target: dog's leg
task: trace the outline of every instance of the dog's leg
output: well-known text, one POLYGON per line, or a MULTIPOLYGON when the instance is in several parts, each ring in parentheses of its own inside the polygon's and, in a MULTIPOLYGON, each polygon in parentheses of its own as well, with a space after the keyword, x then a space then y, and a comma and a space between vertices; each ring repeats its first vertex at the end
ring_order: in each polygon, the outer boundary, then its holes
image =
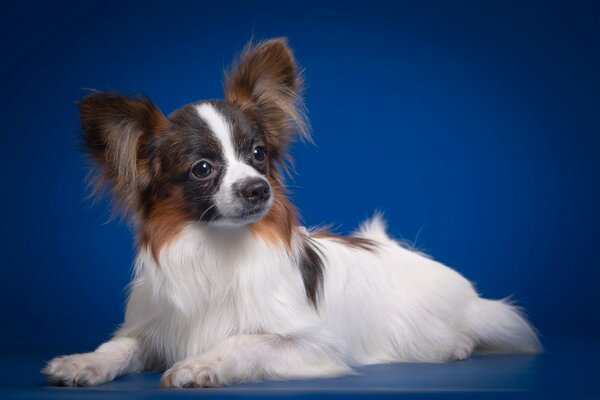
POLYGON ((114 339, 103 344, 94 352, 57 357, 50 361, 42 371, 53 384, 72 386, 88 386, 97 385, 112 380, 116 377, 123 374, 142 370, 143 366, 140 355, 140 348, 138 339, 124 337, 114 339))
POLYGON ((264 379, 283 379, 309 377, 319 377, 341 375, 351 372, 345 352, 339 341, 329 333, 319 331, 292 335, 266 334, 240 335, 233 336, 223 341, 207 352, 199 356, 186 359, 177 363, 165 372, 161 380, 161 387, 214 387, 234 382, 253 381, 264 379))

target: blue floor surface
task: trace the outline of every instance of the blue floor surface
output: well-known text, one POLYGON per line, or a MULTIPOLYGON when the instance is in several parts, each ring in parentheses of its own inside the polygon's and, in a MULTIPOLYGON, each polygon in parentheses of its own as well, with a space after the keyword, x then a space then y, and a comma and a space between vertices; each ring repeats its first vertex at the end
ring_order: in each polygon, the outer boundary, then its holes
POLYGON ((600 354, 600 338, 545 340, 546 352, 536 357, 508 355, 477 355, 465 361, 445 364, 396 364, 371 366, 359 368, 356 375, 337 378, 239 384, 217 389, 162 389, 158 388, 160 373, 146 373, 124 376, 110 383, 91 388, 74 388, 54 387, 47 385, 39 371, 44 362, 44 357, 5 357, 0 360, 0 399, 129 399, 194 397, 206 399, 213 398, 250 398, 254 399, 271 398, 367 398, 374 397, 461 398, 600 398, 600 368, 597 361, 600 354))

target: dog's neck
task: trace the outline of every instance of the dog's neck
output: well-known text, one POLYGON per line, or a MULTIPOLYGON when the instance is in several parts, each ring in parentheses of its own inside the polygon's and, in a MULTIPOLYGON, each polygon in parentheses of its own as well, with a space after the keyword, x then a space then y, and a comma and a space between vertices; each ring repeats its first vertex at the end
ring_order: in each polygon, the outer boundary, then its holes
MULTIPOLYGON (((135 275, 137 280, 143 280, 152 290, 165 296, 174 307, 186 314, 215 302, 221 301, 234 291, 239 294, 239 287, 251 274, 253 279, 262 279, 261 275, 278 268, 288 268, 284 264, 289 264, 290 269, 299 252, 298 247, 299 238, 295 229, 290 240, 290 248, 282 242, 274 242, 259 235, 250 226, 228 229, 209 227, 201 223, 188 223, 174 239, 162 247, 157 258, 149 245, 140 247, 137 257, 135 275)), ((249 296, 253 289, 247 288, 249 296)))

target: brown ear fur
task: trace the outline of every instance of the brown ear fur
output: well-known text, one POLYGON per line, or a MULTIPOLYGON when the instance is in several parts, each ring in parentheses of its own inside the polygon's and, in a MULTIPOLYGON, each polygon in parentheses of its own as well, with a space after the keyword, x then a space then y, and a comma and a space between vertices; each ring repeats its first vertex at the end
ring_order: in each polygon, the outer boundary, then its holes
POLYGON ((95 176, 94 193, 99 193, 106 185, 112 189, 115 201, 128 213, 135 215, 138 206, 139 194, 149 183, 151 170, 148 151, 143 150, 144 145, 152 135, 158 132, 166 123, 166 119, 154 103, 146 98, 132 98, 113 93, 93 93, 86 96, 79 102, 80 118, 83 131, 83 144, 86 150, 99 167, 95 176))
POLYGON ((253 117, 264 131, 269 151, 272 157, 279 161, 285 161, 288 157, 286 150, 293 137, 295 131, 308 137, 308 129, 301 102, 302 78, 295 61, 293 55, 284 38, 262 41, 256 45, 249 43, 238 60, 226 75, 224 87, 226 100, 236 104, 253 117))

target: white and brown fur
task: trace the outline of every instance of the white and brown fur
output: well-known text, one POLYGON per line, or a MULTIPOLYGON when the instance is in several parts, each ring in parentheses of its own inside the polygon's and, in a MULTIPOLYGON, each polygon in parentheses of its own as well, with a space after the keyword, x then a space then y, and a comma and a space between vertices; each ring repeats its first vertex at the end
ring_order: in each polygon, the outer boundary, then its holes
POLYGON ((93 352, 51 359, 44 371, 53 383, 68 385, 97 385, 127 373, 151 369, 166 370, 160 383, 166 387, 210 387, 252 380, 334 376, 348 373, 357 365, 411 361, 436 362, 465 359, 474 351, 536 353, 541 349, 535 331, 515 307, 505 302, 480 298, 469 281, 451 269, 423 255, 406 248, 387 235, 380 215, 364 223, 353 236, 347 237, 300 227, 295 207, 288 201, 280 171, 288 158, 287 148, 296 133, 305 133, 306 126, 300 106, 301 76, 285 39, 275 39, 248 46, 225 78, 225 100, 201 101, 184 106, 166 118, 148 98, 133 98, 111 93, 92 93, 80 101, 84 145, 96 166, 99 187, 109 187, 120 210, 131 217, 137 233, 138 249, 124 323, 110 340, 93 352), (260 200, 254 192, 240 192, 250 180, 260 187, 260 200))

